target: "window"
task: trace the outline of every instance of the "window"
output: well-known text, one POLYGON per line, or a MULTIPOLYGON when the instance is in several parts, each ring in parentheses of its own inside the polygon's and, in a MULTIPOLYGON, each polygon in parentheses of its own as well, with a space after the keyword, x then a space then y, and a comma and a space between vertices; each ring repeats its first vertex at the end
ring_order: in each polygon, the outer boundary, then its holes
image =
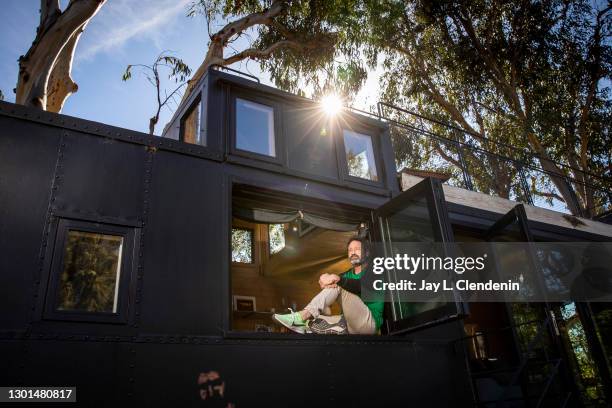
POLYGON ((343 133, 346 157, 348 168, 348 174, 351 176, 373 181, 378 181, 378 177, 377 173, 371 136, 344 129, 343 133))
POLYGON ((49 290, 45 310, 45 317, 61 319, 121 322, 127 321, 127 292, 130 280, 134 233, 134 228, 72 220, 59 219, 51 270, 49 290))
POLYGON ((236 148, 242 150, 273 157, 276 157, 274 126, 274 109, 269 106, 237 98, 236 99, 236 148))
POLYGON ((241 263, 253 263, 253 231, 248 229, 232 228, 232 262, 241 263))
POLYGON ((284 224, 270 224, 268 228, 269 232, 269 244, 270 254, 275 254, 281 251, 285 247, 285 243, 284 224))
POLYGON ((121 257, 124 238, 122 236, 96 233, 74 230, 69 230, 64 249, 63 263, 60 276, 57 310, 75 310, 91 312, 117 312, 119 279, 121 271, 121 257))
POLYGON ((200 128, 201 126, 201 100, 199 97, 192 105, 183 118, 181 124, 181 140, 188 143, 205 145, 205 141, 202 140, 200 128))

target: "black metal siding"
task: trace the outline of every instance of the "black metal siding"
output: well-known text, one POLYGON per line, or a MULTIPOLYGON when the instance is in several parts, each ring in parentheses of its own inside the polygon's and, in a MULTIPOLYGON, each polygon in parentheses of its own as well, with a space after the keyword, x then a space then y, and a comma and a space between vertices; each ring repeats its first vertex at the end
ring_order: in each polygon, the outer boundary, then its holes
POLYGON ((217 370, 227 383, 228 400, 240 406, 371 406, 408 404, 448 406, 467 401, 465 382, 456 380, 464 374, 464 355, 449 342, 462 334, 457 324, 440 326, 431 337, 422 332, 419 339, 393 339, 382 337, 306 338, 292 335, 264 338, 226 334, 230 301, 228 268, 231 182, 245 182, 306 197, 375 208, 388 197, 345 186, 207 159, 207 155, 184 144, 100 124, 0 103, 0 241, 0 349, 5 369, 0 370, 0 385, 76 385, 79 406, 114 406, 128 402, 138 406, 202 406, 197 379, 200 372, 217 370), (136 234, 133 274, 129 292, 129 321, 125 324, 42 320, 42 313, 56 224, 60 216, 133 227, 136 234))
POLYGON ((0 116, 0 275, 2 279, 0 286, 0 327, 5 330, 24 330, 29 319, 35 293, 34 287, 39 279, 40 269, 42 268, 41 245, 55 171, 58 150, 60 146, 62 130, 26 121, 0 116))

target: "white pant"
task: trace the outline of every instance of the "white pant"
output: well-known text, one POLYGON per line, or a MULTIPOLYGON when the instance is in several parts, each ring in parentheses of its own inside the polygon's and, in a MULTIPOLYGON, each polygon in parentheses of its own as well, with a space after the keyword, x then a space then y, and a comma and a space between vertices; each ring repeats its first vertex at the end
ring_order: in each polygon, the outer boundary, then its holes
MULTIPOLYGON (((376 334, 376 325, 370 310, 365 304, 360 297, 350 292, 339 287, 333 288, 323 288, 311 301, 304 309, 307 311, 315 318, 319 317, 322 311, 328 310, 331 305, 338 300, 342 308, 343 314, 346 320, 349 333, 354 334, 376 334)), ((340 319, 340 315, 327 319, 331 324, 336 322, 340 319)))

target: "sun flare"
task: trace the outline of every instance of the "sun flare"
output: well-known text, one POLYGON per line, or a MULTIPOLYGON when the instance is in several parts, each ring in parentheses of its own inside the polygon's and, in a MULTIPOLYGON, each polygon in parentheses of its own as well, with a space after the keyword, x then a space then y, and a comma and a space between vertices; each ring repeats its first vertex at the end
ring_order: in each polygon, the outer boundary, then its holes
POLYGON ((321 99, 321 105, 323 110, 329 117, 337 115, 341 111, 343 103, 342 99, 338 95, 334 94, 328 94, 321 99))

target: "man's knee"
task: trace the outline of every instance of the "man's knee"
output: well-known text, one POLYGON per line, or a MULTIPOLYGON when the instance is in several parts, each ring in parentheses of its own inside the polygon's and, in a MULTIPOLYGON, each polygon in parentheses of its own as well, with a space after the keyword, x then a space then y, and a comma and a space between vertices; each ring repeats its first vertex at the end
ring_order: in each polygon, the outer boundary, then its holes
POLYGON ((321 290, 321 292, 328 293, 333 293, 335 294, 342 290, 340 287, 326 287, 321 290))
POLYGON ((340 295, 342 299, 348 299, 352 301, 355 300, 363 301, 359 298, 361 297, 349 291, 342 288, 338 288, 340 291, 340 295))

